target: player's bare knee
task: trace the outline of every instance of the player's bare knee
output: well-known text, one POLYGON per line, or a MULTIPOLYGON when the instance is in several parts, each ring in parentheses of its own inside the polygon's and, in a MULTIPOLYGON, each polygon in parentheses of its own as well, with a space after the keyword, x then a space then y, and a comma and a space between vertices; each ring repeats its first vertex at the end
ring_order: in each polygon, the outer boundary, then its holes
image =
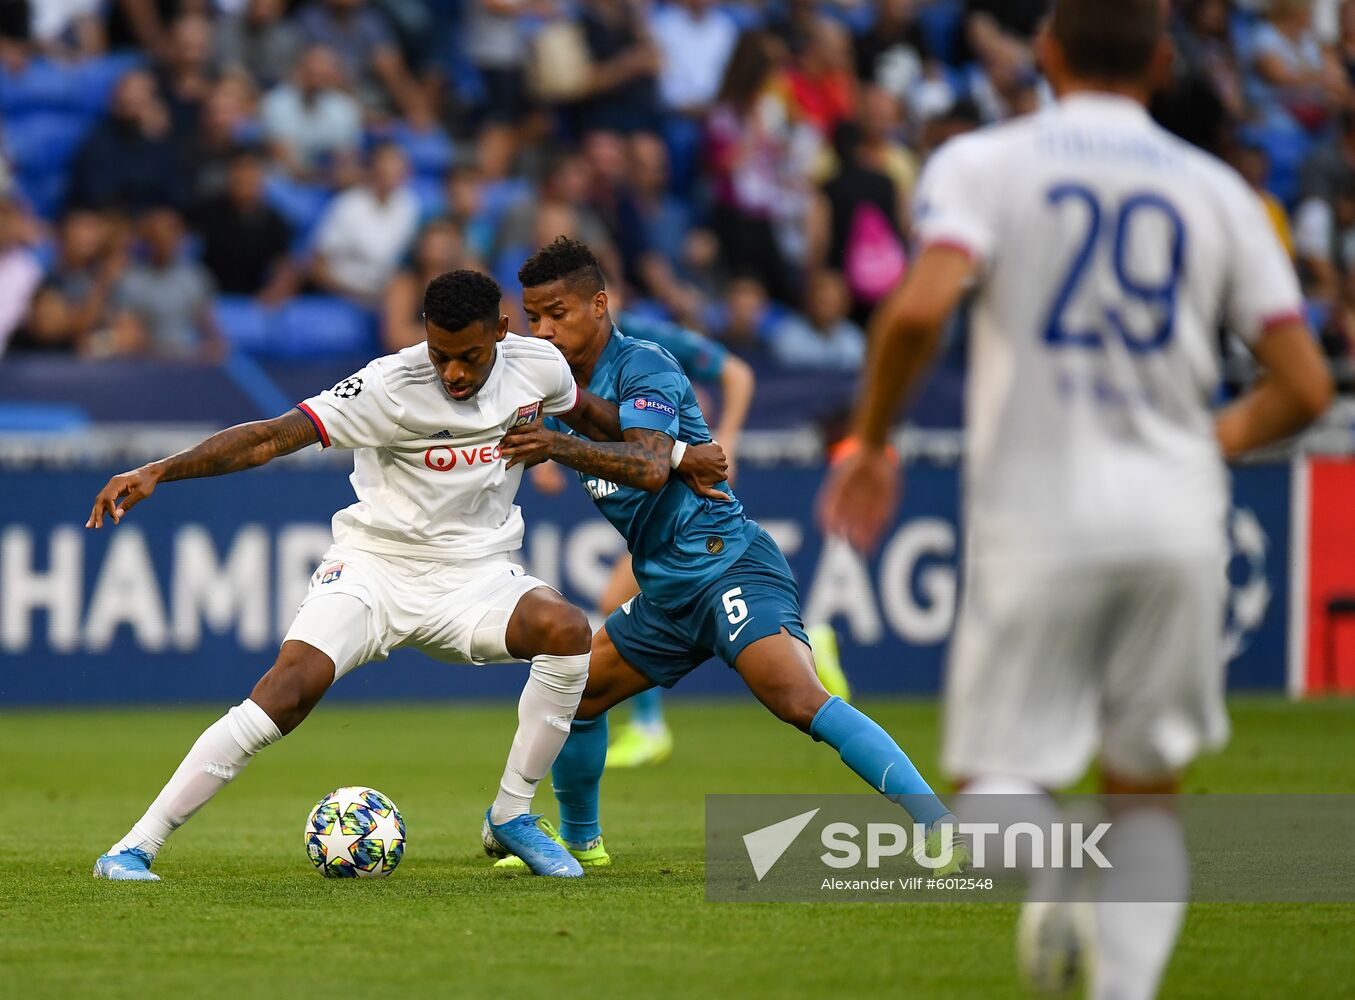
POLYGON ((522 598, 509 621, 506 632, 506 647, 511 654, 527 659, 540 655, 570 656, 589 653, 592 642, 592 632, 586 616, 583 611, 565 601, 557 594, 544 587, 533 591, 522 598))
POLYGON ((804 732, 808 732, 812 721, 825 700, 824 693, 807 688, 786 686, 767 692, 760 692, 759 697, 778 719, 804 732))
POLYGON ((560 601, 560 606, 545 626, 542 640, 543 652, 554 655, 569 656, 582 654, 590 652, 592 641, 592 631, 584 611, 560 601))
POLYGON ((249 698, 264 711, 284 735, 296 728, 304 717, 299 686, 275 674, 276 668, 267 673, 255 686, 249 698))

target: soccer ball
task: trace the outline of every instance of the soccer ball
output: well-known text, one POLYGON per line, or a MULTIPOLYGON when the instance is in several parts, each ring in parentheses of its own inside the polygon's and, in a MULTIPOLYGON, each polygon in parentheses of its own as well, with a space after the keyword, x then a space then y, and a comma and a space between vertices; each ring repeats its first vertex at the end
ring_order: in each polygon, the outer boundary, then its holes
POLYGON ((388 876, 398 865, 404 852, 406 833, 405 823, 393 801, 379 791, 363 786, 346 786, 332 791, 318 802, 307 819, 304 833, 306 850, 311 861, 326 878, 378 878, 388 876))

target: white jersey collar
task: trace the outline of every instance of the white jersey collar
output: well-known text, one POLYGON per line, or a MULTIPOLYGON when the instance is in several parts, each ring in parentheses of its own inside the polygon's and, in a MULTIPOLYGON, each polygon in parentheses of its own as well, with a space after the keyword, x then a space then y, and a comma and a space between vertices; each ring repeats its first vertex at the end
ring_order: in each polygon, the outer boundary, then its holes
POLYGON ((1063 97, 1058 101, 1057 106, 1065 111, 1102 117, 1115 117, 1147 119, 1149 115, 1147 108, 1139 102, 1126 96, 1109 92, 1093 91, 1079 91, 1063 97))

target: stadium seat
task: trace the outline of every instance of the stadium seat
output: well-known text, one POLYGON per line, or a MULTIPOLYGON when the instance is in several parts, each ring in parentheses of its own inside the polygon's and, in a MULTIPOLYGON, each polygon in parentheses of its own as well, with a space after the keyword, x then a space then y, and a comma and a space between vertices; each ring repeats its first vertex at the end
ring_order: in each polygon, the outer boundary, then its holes
POLYGON ((684 116, 672 115, 664 119, 662 133, 669 157, 669 188, 684 200, 690 195, 698 178, 704 133, 704 127, 698 122, 684 116))
POLYGON ((101 114, 106 110, 111 93, 119 79, 130 70, 144 65, 144 60, 139 55, 131 53, 119 53, 77 63, 72 69, 78 80, 84 108, 90 114, 101 114))
POLYGON ((234 347, 250 354, 266 354, 270 352, 272 338, 273 312, 261 306, 251 297, 231 295, 218 297, 214 304, 214 317, 224 339, 234 347))
POLYGON ((492 181, 485 184, 482 190, 482 198, 481 211, 490 225, 496 228, 504 213, 520 200, 528 196, 531 192, 532 188, 529 182, 521 178, 492 181))
POLYGON ((656 321, 672 322, 674 318, 668 309, 658 302, 651 299, 638 299, 626 304, 625 309, 626 313, 645 319, 656 321))
POLYGON ((314 228, 321 218, 333 192, 325 187, 296 181, 284 174, 271 174, 265 179, 264 195, 268 204, 275 209, 294 230, 294 249, 303 250, 308 247, 314 228))
POLYGON ((835 4, 829 6, 825 12, 834 17, 844 24, 853 35, 858 37, 866 33, 873 25, 876 19, 876 12, 873 4, 860 4, 841 6, 835 4))
POLYGON ((346 300, 325 296, 303 296, 287 303, 278 310, 270 354, 277 357, 314 358, 330 355, 370 352, 375 351, 377 340, 377 321, 374 313, 346 300))
POLYGON ((42 110, 53 111, 77 111, 86 108, 77 74, 63 65, 44 59, 34 59, 19 73, 0 72, 0 109, 7 114, 42 110))
POLYGON ((64 111, 32 111, 22 114, 6 114, 3 127, 4 147, 16 166, 22 171, 36 173, 65 171, 89 128, 90 121, 83 113, 64 111))
POLYGON ((421 223, 445 214, 446 204, 443 181, 439 178, 416 176, 411 180, 409 185, 419 202, 421 223))
POLYGON ((928 47, 937 58, 949 65, 953 65, 958 58, 964 17, 964 6, 951 0, 935 0, 920 6, 917 10, 917 19, 928 47))
POLYGON ((722 6, 723 11, 731 17, 741 32, 755 30, 761 28, 765 19, 762 10, 752 4, 738 3, 729 3, 722 6))
POLYGON ((137 56, 124 54, 88 60, 72 64, 63 64, 44 59, 34 59, 18 74, 0 70, 0 110, 7 114, 34 111, 61 111, 91 114, 102 112, 106 106, 109 94, 119 78, 129 69, 141 63, 137 56))
POLYGON ((1267 189, 1286 206, 1293 207, 1299 196, 1300 170, 1313 145, 1313 140, 1296 124, 1285 123, 1278 125, 1259 125, 1246 127, 1240 130, 1242 140, 1264 150, 1269 160, 1270 168, 1267 189))
POLYGON ((1257 28, 1260 23, 1260 16, 1254 12, 1234 8, 1229 16, 1229 34, 1234 53, 1234 58, 1239 66, 1244 66, 1249 63, 1252 55, 1251 51, 1257 28))
POLYGON ((451 164, 453 156, 453 147, 450 139, 442 129, 438 128, 421 131, 399 124, 387 134, 375 133, 368 136, 369 145, 384 140, 393 141, 403 149, 409 160, 411 170, 415 175, 441 179, 451 164))
POLYGON ((781 303, 772 301, 768 303, 759 321, 757 333, 760 340, 764 341, 768 340, 774 327, 792 315, 792 310, 788 307, 781 303))
MULTIPOLYGON (((954 95, 956 101, 970 99, 972 95, 972 86, 971 73, 965 68, 953 66, 949 64, 943 64, 940 68, 942 76, 954 95)), ((968 67, 974 67, 973 62, 968 67)))
POLYGON ((57 172, 41 170, 36 172, 21 170, 18 174, 18 187, 34 212, 42 219, 53 220, 59 216, 64 205, 69 184, 69 178, 66 172, 57 172))
POLYGON ((445 63, 450 80, 450 87, 460 105, 466 108, 477 108, 487 100, 487 89, 481 71, 466 58, 454 58, 445 63))
POLYGON ((313 295, 299 297, 275 309, 265 308, 247 296, 221 296, 215 301, 214 315, 225 339, 234 347, 255 357, 286 359, 291 358, 321 359, 328 356, 371 353, 376 343, 376 317, 370 310, 336 297, 313 295))

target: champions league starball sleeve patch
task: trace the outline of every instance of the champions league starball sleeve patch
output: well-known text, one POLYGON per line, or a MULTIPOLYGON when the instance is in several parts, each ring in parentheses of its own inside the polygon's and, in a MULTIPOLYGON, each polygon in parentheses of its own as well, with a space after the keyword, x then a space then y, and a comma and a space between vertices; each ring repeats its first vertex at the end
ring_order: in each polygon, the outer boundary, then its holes
POLYGON ((361 375, 354 375, 336 384, 331 391, 333 395, 341 399, 351 399, 356 397, 363 391, 364 383, 361 375))

